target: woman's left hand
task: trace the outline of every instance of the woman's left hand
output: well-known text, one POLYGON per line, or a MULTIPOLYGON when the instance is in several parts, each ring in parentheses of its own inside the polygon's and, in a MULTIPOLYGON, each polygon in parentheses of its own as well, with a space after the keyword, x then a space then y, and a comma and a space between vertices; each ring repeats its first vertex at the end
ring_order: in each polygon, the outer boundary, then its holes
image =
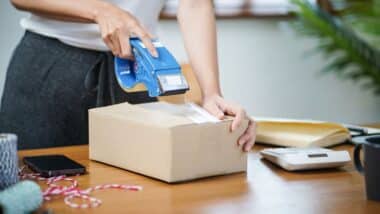
POLYGON ((204 99, 203 104, 203 108, 205 109, 213 115, 222 120, 225 115, 235 116, 231 125, 231 131, 236 130, 242 123, 243 119, 248 118, 249 120, 249 125, 245 131, 240 137, 237 142, 239 146, 242 145, 243 150, 247 152, 251 150, 255 142, 256 134, 256 124, 253 119, 247 116, 245 110, 239 105, 232 103, 226 101, 225 99, 218 95, 215 95, 204 99))

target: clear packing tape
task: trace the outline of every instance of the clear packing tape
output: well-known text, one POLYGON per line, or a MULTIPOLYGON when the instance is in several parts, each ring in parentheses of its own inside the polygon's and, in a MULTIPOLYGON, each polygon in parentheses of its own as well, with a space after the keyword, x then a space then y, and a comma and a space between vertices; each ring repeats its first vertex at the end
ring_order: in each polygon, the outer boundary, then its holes
POLYGON ((220 122, 220 120, 212 115, 208 112, 199 106, 191 102, 182 104, 174 104, 163 102, 151 102, 153 103, 148 103, 140 104, 138 105, 146 109, 153 110, 155 110, 165 112, 174 115, 184 117, 188 119, 197 124, 205 123, 209 122, 213 123, 220 122))

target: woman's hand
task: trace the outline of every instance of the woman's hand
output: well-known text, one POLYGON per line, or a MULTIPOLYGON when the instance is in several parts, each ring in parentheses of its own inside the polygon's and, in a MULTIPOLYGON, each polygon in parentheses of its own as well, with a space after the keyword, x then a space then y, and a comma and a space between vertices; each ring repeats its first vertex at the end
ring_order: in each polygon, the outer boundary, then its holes
MULTIPOLYGON (((227 102, 220 96, 221 92, 219 84, 219 72, 217 60, 217 51, 215 19, 213 4, 211 0, 194 0, 190 1, 179 1, 179 5, 177 17, 179 22, 186 48, 192 68, 196 76, 202 92, 203 100, 203 107, 212 114, 221 119, 227 114, 235 117, 231 126, 231 130, 234 131, 242 122, 242 120, 246 118, 246 114, 243 108, 238 105, 227 102)), ((249 125, 242 136, 240 136, 237 144, 242 145, 243 150, 248 151, 251 149, 255 141, 256 134, 255 136, 256 127, 254 121, 250 119, 249 125)))
POLYGON ((158 57, 158 54, 151 40, 154 37, 149 33, 148 33, 135 17, 129 13, 111 4, 105 4, 103 10, 99 11, 95 18, 95 22, 99 25, 102 37, 105 43, 110 49, 114 55, 123 58, 133 58, 132 52, 129 40, 131 35, 136 36, 140 39, 147 48, 153 57, 158 57))
POLYGON ((209 112, 218 118, 223 120, 224 115, 235 116, 231 126, 231 131, 236 130, 241 124, 243 119, 247 118, 249 119, 249 123, 248 127, 245 131, 240 137, 237 142, 239 146, 242 145, 243 150, 247 152, 251 150, 255 142, 256 134, 256 124, 251 118, 247 117, 244 109, 240 106, 236 104, 230 103, 220 96, 216 95, 204 99, 203 103, 203 107, 209 112))
POLYGON ((131 35, 139 37, 150 52, 153 57, 158 57, 157 51, 151 41, 152 37, 137 20, 134 16, 109 2, 101 0, 32 0, 11 0, 12 4, 18 9, 31 12, 43 16, 53 19, 72 22, 97 23, 100 28, 102 38, 114 55, 124 58, 133 58, 129 40, 131 35))

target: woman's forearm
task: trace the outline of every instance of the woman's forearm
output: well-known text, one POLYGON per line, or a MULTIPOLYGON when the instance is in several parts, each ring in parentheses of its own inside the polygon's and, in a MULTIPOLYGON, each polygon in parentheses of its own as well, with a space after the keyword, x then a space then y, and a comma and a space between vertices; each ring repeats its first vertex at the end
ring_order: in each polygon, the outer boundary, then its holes
POLYGON ((152 56, 158 56, 157 52, 151 40, 151 36, 134 16, 126 11, 108 2, 100 0, 11 0, 13 5, 18 9, 27 11, 42 15, 47 17, 66 21, 85 22, 96 23, 99 27, 99 31, 104 42, 116 57, 117 56, 124 58, 132 58, 132 53, 129 41, 130 35, 136 35, 144 44, 149 50, 152 56))
POLYGON ((181 0, 177 15, 180 26, 191 65, 196 75, 202 91, 202 95, 204 99, 210 96, 221 95, 219 80, 217 56, 217 49, 216 32, 215 19, 212 2, 211 0, 181 0))
POLYGON ((103 10, 105 10, 109 7, 111 7, 111 4, 104 1, 98 0, 11 0, 12 3, 17 9, 30 12, 58 20, 80 22, 85 22, 94 23, 99 13, 103 10))

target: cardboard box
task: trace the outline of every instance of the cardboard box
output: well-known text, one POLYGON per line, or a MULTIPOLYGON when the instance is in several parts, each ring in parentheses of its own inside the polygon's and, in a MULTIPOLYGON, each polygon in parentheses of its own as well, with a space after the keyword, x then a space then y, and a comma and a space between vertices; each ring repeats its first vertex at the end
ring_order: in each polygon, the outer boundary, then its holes
POLYGON ((237 146, 237 140, 247 127, 249 121, 245 121, 236 131, 230 132, 231 119, 217 122, 210 122, 206 115, 198 114, 187 105, 178 105, 159 103, 144 105, 133 105, 126 103, 105 107, 97 108, 89 110, 89 145, 90 159, 102 162, 162 180, 170 183, 195 179, 205 177, 246 171, 247 165, 247 154, 242 152, 242 148, 237 146), (204 119, 206 121, 198 121, 204 119))

